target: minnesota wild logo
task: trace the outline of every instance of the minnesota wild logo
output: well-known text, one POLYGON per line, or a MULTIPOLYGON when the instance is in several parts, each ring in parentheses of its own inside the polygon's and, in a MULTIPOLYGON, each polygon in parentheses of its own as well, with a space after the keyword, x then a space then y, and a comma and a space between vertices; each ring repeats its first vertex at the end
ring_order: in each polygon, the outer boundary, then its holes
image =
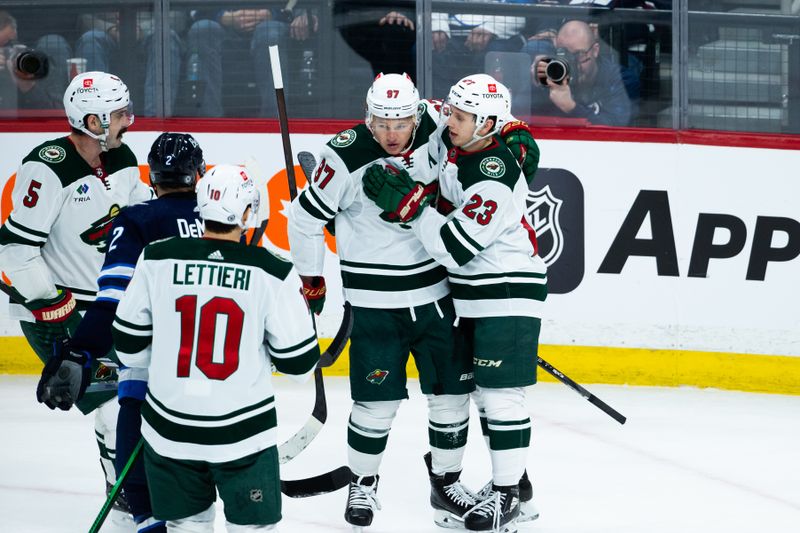
POLYGON ((378 385, 382 384, 388 375, 390 371, 375 369, 366 376, 366 380, 374 384, 378 385))
POLYGON ((119 213, 121 209, 118 205, 114 204, 109 210, 108 214, 93 222, 87 230, 80 234, 81 240, 88 245, 96 247, 99 253, 105 254, 107 247, 107 237, 112 227, 113 220, 119 213))
POLYGON ((95 372, 94 377, 94 381, 103 381, 111 379, 114 377, 114 370, 108 367, 101 363, 95 372))
POLYGON ((354 129, 349 129, 339 133, 339 134, 330 141, 331 146, 342 148, 350 145, 356 140, 357 134, 354 129))
POLYGON ((497 157, 491 156, 482 160, 479 166, 482 173, 491 178, 499 178, 505 174, 505 165, 501 159, 497 157))
POLYGON ((39 157, 43 160, 47 162, 54 163, 58 163, 62 161, 66 158, 66 153, 64 149, 60 146, 55 145, 51 145, 43 148, 39 152, 39 157))

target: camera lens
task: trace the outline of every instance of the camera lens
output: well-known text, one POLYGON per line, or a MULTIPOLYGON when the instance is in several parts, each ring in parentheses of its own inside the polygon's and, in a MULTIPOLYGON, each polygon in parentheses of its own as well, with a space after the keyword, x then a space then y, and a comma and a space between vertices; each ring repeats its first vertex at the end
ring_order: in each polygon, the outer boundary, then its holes
POLYGON ((26 74, 32 79, 39 79, 45 77, 48 72, 48 60, 46 55, 40 52, 33 50, 28 50, 20 53, 15 59, 16 69, 20 72, 26 74))
POLYGON ((545 67, 546 77, 555 83, 560 83, 566 79, 569 74, 569 68, 566 63, 558 59, 552 59, 545 67))

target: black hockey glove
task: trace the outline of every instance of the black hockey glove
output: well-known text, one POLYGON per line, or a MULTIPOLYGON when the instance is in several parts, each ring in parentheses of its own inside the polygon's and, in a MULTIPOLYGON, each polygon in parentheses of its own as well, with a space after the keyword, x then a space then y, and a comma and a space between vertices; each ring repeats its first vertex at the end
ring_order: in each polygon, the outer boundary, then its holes
POLYGON ((39 382, 37 386, 37 400, 51 409, 57 408, 66 411, 82 398, 90 381, 91 369, 91 359, 88 352, 72 351, 69 347, 69 338, 60 338, 54 344, 54 352, 45 365, 39 382))
POLYGON ((434 197, 438 187, 436 183, 425 186, 412 180, 407 171, 403 169, 386 168, 377 164, 371 166, 365 171, 363 179, 363 187, 366 195, 376 203, 384 211, 393 215, 402 222, 407 222, 414 219, 421 214, 421 208, 428 204, 434 197))
POLYGON ((506 144, 519 163, 522 169, 528 184, 531 184, 538 168, 540 156, 540 152, 531 130, 528 124, 522 121, 513 121, 504 125, 500 134, 506 144))

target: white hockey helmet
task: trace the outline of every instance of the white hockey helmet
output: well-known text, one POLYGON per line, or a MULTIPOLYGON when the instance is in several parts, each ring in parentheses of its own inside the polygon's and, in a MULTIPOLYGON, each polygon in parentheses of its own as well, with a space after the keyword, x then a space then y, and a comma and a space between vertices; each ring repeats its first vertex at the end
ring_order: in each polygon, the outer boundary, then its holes
POLYGON ((474 74, 461 79, 450 89, 446 104, 476 115, 476 126, 473 139, 469 144, 488 137, 499 131, 508 119, 511 109, 511 95, 507 87, 487 74, 474 74), (485 124, 489 118, 494 119, 494 128, 483 136, 476 134, 485 124))
POLYGON ((253 179, 243 166, 231 165, 217 165, 203 176, 196 185, 197 199, 200 216, 205 220, 209 220, 231 225, 237 225, 243 229, 255 227, 259 208, 260 194, 253 179), (248 207, 252 208, 245 224, 242 220, 243 216, 248 207))
POLYGON ((368 91, 366 99, 367 110, 365 122, 369 128, 373 118, 397 119, 415 116, 415 128, 419 120, 418 111, 420 98, 418 91, 408 74, 387 74, 379 73, 368 91))
POLYGON ((72 79, 65 92, 63 101, 65 110, 70 126, 79 130, 100 141, 101 147, 106 150, 106 138, 111 120, 111 113, 121 109, 127 109, 130 117, 130 125, 134 119, 131 109, 129 90, 119 77, 103 72, 93 71, 81 74, 72 79), (98 135, 94 134, 87 129, 84 120, 87 115, 97 115, 104 130, 103 134, 98 135))

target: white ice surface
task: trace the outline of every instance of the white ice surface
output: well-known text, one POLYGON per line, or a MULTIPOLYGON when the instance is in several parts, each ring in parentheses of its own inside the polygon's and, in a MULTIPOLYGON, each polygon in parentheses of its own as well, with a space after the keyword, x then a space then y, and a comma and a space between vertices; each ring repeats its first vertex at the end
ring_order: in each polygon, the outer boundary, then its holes
MULTIPOLYGON (((533 440, 528 465, 541 518, 519 531, 545 533, 800 533, 800 397, 755 394, 685 388, 646 388, 593 385, 586 387, 630 419, 623 427, 563 385, 546 383, 527 389, 533 425, 533 440)), ((0 533, 84 533, 105 500, 93 433, 92 419, 75 412, 52 412, 35 401, 35 377, 0 376, 0 533)), ((433 525, 428 500, 429 483, 421 458, 427 447, 425 402, 414 382, 410 383, 411 400, 403 404, 395 422, 383 462, 378 495, 383 507, 366 533, 411 532, 447 532, 433 525)), ((346 423, 350 406, 348 382, 343 378, 326 378, 329 418, 321 433, 305 452, 282 469, 286 479, 316 474, 346 464, 346 423)), ((305 500, 284 499, 282 533, 350 532, 342 517, 345 490, 305 500)), ((293 433, 308 417, 313 401, 313 387, 277 378, 278 411, 281 440, 293 433)), ((476 490, 489 478, 488 458, 474 412, 462 479, 476 490)), ((216 531, 224 532, 224 519, 219 508, 216 531)), ((104 533, 120 533, 109 526, 104 533)))

